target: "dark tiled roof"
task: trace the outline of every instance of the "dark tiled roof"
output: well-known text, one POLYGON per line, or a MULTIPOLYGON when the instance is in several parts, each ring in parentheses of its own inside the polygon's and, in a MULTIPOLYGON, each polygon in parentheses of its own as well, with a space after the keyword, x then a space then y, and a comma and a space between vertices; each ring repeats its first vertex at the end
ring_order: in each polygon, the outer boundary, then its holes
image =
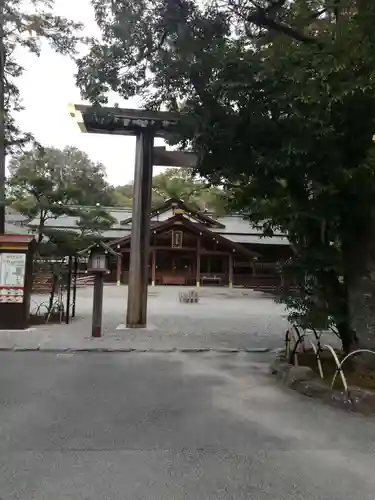
MULTIPOLYGON (((179 229, 183 227, 189 231, 198 234, 202 234, 215 239, 224 246, 229 247, 235 251, 245 255, 251 259, 260 255, 256 252, 252 251, 242 245, 232 241, 216 232, 213 232, 203 224, 199 224, 191 221, 182 215, 176 215, 171 218, 154 225, 153 233, 160 233, 172 228, 179 229)), ((125 237, 119 240, 114 241, 109 244, 113 247, 118 247, 130 241, 131 233, 125 237)))
MULTIPOLYGON (((239 215, 229 215, 215 219, 211 215, 203 214, 203 221, 207 219, 205 226, 210 228, 210 230, 236 243, 250 243, 280 245, 289 245, 287 238, 281 233, 275 235, 271 237, 264 237, 261 230, 253 226, 250 222, 239 215)), ((112 228, 102 233, 103 239, 119 239, 127 236, 131 233, 131 210, 127 209, 111 207, 104 207, 116 221, 112 228), (126 220, 130 222, 123 224, 126 220)), ((51 229, 66 230, 77 230, 78 217, 64 215, 57 218, 51 218, 46 221, 46 227, 51 229)), ((21 231, 34 232, 38 225, 38 220, 32 221, 22 227, 19 221, 25 219, 21 214, 13 213, 6 216, 6 221, 9 223, 16 222, 21 231)), ((171 207, 161 214, 159 209, 155 209, 150 225, 156 225, 173 217, 173 211, 171 207), (159 210, 159 214, 155 213, 159 210)), ((192 217, 187 212, 183 215, 194 224, 200 224, 196 217, 192 217)))
MULTIPOLYGON (((221 228, 225 226, 216 219, 215 219, 205 212, 199 211, 189 206, 180 199, 174 198, 170 198, 161 205, 151 210, 150 217, 152 219, 156 217, 160 218, 160 214, 161 215, 165 214, 171 210, 181 210, 194 220, 199 223, 204 224, 210 227, 221 228)), ((121 222, 122 226, 131 225, 132 221, 132 217, 131 216, 121 222)))

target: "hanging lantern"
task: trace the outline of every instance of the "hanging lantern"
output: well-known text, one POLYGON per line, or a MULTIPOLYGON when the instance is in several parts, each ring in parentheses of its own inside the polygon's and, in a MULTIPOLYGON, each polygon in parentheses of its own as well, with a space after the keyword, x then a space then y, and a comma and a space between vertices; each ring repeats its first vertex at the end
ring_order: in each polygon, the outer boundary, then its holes
POLYGON ((104 273, 108 273, 108 255, 106 251, 99 247, 95 247, 91 250, 88 265, 88 271, 93 273, 100 272, 104 273))

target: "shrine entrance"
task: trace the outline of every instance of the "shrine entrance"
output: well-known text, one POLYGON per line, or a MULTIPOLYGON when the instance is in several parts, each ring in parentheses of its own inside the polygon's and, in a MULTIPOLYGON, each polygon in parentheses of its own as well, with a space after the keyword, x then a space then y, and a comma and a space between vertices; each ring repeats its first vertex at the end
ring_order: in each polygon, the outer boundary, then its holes
MULTIPOLYGON (((206 217, 205 224, 201 221, 195 223, 192 219, 192 213, 182 212, 180 208, 174 215, 161 221, 152 222, 147 276, 148 284, 155 285, 168 285, 205 286, 212 285, 232 287, 234 263, 237 255, 243 260, 248 260, 249 266, 256 253, 222 236, 210 229, 216 222, 206 217)), ((131 233, 125 237, 113 242, 112 245, 121 256, 116 262, 117 267, 116 272, 117 282, 127 284, 129 279, 131 238, 131 233)), ((126 223, 132 222, 126 219, 126 223)))
POLYGON ((174 250, 155 250, 155 284, 172 285, 195 285, 196 281, 196 256, 194 252, 190 252, 188 253, 183 250, 178 251, 174 250))

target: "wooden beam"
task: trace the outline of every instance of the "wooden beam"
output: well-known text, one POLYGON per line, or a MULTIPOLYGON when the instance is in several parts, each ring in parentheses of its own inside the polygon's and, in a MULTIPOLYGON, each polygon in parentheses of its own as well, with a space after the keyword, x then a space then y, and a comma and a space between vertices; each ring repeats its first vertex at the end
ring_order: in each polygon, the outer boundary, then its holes
POLYGON ((149 131, 145 131, 138 134, 136 142, 136 154, 132 213, 133 219, 130 253, 130 263, 128 287, 128 296, 126 324, 128 328, 141 328, 146 327, 147 319, 147 298, 148 276, 150 229, 150 223, 149 214, 151 206, 151 195, 153 163, 152 158, 154 137, 149 131))
POLYGON ((166 148, 162 146, 163 147, 154 147, 154 166, 175 167, 195 167, 197 163, 197 156, 194 152, 182 151, 178 151, 166 150, 166 148))
POLYGON ((151 277, 152 282, 152 286, 155 286, 156 276, 156 252, 155 248, 153 248, 151 253, 152 255, 152 270, 151 268, 152 275, 152 279, 151 277))
POLYGON ((213 250, 201 249, 201 254, 210 255, 229 255, 229 252, 227 251, 213 250))
POLYGON ((197 245, 196 264, 196 286, 198 287, 200 286, 201 276, 201 270, 200 272, 201 264, 201 241, 199 236, 197 239, 197 245))
POLYGON ((104 279, 104 273, 98 271, 95 275, 93 298, 92 328, 92 337, 102 337, 102 321, 103 301, 104 279))
POLYGON ((121 283, 122 273, 122 256, 120 253, 117 257, 116 262, 116 281, 118 287, 121 283))
POLYGON ((182 253, 186 251, 187 252, 195 252, 196 250, 196 248, 184 247, 178 248, 170 246, 154 246, 153 248, 157 249, 158 250, 163 250, 182 253))
POLYGON ((69 112, 71 116, 76 122, 81 132, 86 133, 93 133, 117 135, 137 135, 142 130, 147 130, 153 133, 154 137, 160 137, 166 139, 174 133, 179 117, 178 113, 123 108, 95 106, 76 104, 69 104, 69 112))
POLYGON ((229 272, 229 288, 232 288, 233 286, 233 254, 229 254, 228 258, 229 272))

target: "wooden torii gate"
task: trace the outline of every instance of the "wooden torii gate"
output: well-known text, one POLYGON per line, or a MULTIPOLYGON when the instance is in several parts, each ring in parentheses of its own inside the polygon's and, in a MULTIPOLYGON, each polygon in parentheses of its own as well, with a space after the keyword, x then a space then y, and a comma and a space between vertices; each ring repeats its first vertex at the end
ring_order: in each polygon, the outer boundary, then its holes
POLYGON ((126 323, 127 328, 144 328, 147 324, 147 303, 148 271, 150 233, 150 218, 153 165, 182 167, 195 165, 196 159, 194 153, 175 151, 167 151, 165 147, 154 147, 154 137, 160 137, 167 140, 175 130, 179 115, 175 113, 165 112, 155 112, 143 110, 88 106, 71 104, 68 109, 83 133, 88 133, 136 136, 136 150, 132 214, 132 227, 126 323))

